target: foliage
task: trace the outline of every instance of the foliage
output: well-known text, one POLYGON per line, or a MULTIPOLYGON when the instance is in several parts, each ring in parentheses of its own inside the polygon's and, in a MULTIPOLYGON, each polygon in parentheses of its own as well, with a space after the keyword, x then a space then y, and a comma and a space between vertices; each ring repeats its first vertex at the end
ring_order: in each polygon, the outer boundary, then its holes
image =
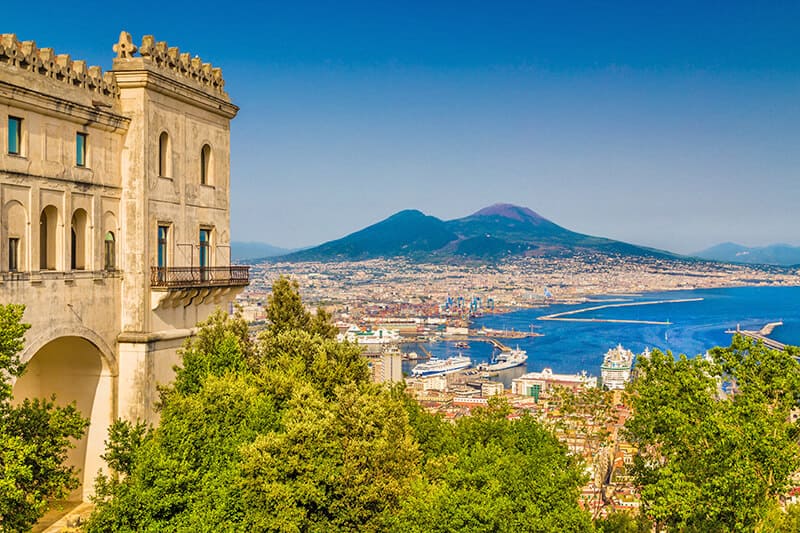
POLYGON ((23 336, 29 325, 22 323, 24 305, 0 305, 0 531, 20 531, 29 529, 47 510, 48 500, 62 496, 79 485, 75 469, 64 465, 72 440, 81 438, 88 424, 80 415, 74 405, 63 407, 55 405, 55 399, 27 399, 12 401, 12 378, 19 378, 25 372, 18 355, 24 344, 23 336))
POLYGON ((175 367, 176 376, 173 389, 182 394, 195 392, 199 389, 202 378, 208 375, 221 375, 229 371, 242 370, 246 360, 253 357, 253 345, 250 339, 248 325, 238 312, 233 318, 218 308, 207 320, 198 324, 199 330, 195 337, 188 339, 181 352, 183 366, 175 367))
POLYGON ((632 405, 635 415, 626 423, 629 437, 640 451, 635 461, 633 472, 640 487, 644 512, 658 524, 682 531, 734 531, 754 529, 775 505, 776 499, 787 487, 789 476, 800 468, 799 426, 790 416, 800 397, 800 366, 789 354, 768 349, 764 345, 736 335, 730 347, 712 349, 710 359, 681 357, 676 360, 669 354, 653 351, 649 358, 639 358, 636 368, 638 377, 632 385, 632 405), (723 380, 733 384, 732 394, 722 393, 723 380))
POLYGON ((588 514, 578 508, 577 503, 580 487, 584 481, 581 465, 551 433, 528 415, 512 421, 507 418, 510 409, 504 401, 493 401, 488 409, 478 409, 469 417, 460 418, 453 426, 440 421, 437 429, 431 418, 419 416, 414 419, 423 423, 425 434, 433 437, 433 446, 423 465, 425 477, 415 483, 414 492, 391 521, 390 531, 434 532, 460 531, 589 531, 592 527, 588 514))
POLYGON ((276 282, 268 309, 270 324, 250 349, 239 320, 215 316, 204 324, 198 337, 185 347, 176 383, 162 393, 161 425, 152 430, 123 421, 113 425, 105 456, 117 474, 99 478, 97 506, 87 531, 436 531, 469 530, 586 531, 592 528, 588 515, 576 505, 583 469, 550 432, 530 417, 510 422, 508 404, 493 400, 491 407, 453 425, 424 411, 400 386, 384 387, 369 383, 366 364, 357 345, 335 341, 329 318, 323 311, 313 316, 303 307, 295 284, 283 277, 276 282))
POLYGON ((303 304, 299 292, 299 287, 296 280, 291 280, 283 275, 274 282, 266 311, 266 315, 269 322, 268 332, 276 334, 289 330, 303 330, 313 334, 317 334, 327 339, 334 339, 337 331, 330 321, 330 315, 319 306, 315 315, 307 312, 303 304))
POLYGON ((626 512, 612 512, 604 518, 595 520, 595 528, 598 533, 650 533, 652 530, 652 523, 644 516, 640 514, 633 514, 626 512))

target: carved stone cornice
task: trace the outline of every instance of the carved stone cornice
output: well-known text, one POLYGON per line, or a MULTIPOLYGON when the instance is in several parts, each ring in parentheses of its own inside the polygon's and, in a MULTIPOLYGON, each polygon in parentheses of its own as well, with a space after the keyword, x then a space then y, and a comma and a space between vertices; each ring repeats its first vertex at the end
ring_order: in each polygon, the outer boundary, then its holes
MULTIPOLYGON (((130 121, 128 117, 108 111, 105 104, 95 106, 83 104, 70 99, 34 90, 30 88, 0 79, 0 101, 7 101, 17 107, 29 110, 80 124, 90 124, 107 131, 127 130, 130 121)), ((13 79, 21 81, 18 76, 13 79)))
POLYGON ((235 117, 238 112, 239 108, 227 100, 214 95, 188 84, 158 69, 154 69, 151 63, 145 58, 132 58, 123 64, 115 59, 113 73, 120 91, 131 88, 145 88, 198 107, 222 116, 230 120, 235 117))

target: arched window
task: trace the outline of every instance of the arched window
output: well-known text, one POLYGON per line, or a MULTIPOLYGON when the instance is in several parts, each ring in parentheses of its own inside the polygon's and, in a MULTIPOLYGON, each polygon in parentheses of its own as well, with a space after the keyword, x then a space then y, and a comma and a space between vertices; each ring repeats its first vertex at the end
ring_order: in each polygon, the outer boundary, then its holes
POLYGON ((207 143, 202 147, 201 154, 201 166, 200 183, 204 185, 210 185, 212 176, 211 175, 212 166, 211 163, 211 156, 212 158, 211 148, 207 143))
POLYGON ((87 212, 83 209, 77 209, 73 214, 71 224, 71 262, 70 266, 72 270, 85 270, 89 262, 87 259, 89 248, 87 245, 89 241, 87 238, 88 224, 88 219, 87 212))
POLYGON ((161 132, 159 139, 159 144, 158 175, 161 177, 171 177, 171 156, 169 136, 167 132, 161 132))
POLYGON ((40 270, 55 270, 57 267, 57 256, 56 258, 57 244, 58 211, 55 206, 49 205, 42 210, 40 217, 40 225, 39 229, 40 243, 40 270))
POLYGON ((104 242, 104 269, 110 271, 116 269, 115 248, 115 237, 113 232, 109 231, 105 233, 104 242))

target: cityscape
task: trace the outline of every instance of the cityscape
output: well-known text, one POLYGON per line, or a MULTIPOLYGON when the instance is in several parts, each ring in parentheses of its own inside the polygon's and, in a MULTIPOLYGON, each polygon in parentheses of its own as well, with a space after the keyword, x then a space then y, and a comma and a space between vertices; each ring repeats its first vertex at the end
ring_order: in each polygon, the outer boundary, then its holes
POLYGON ((162 5, 154 10, 45 2, 38 17, 12 5, 0 26, 0 531, 45 533, 169 531, 562 532, 800 532, 800 224, 797 217, 800 62, 796 5, 674 3, 670 5, 410 2, 401 5, 312 2, 162 5))

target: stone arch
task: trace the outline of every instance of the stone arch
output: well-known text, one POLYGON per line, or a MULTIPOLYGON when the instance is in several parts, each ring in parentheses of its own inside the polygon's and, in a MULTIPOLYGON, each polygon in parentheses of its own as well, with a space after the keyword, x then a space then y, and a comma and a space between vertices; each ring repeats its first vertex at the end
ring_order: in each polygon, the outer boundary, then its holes
POLYGON ((15 200, 11 200, 4 205, 2 218, 3 222, 3 230, 2 235, 5 251, 3 263, 3 269, 14 270, 12 266, 13 261, 16 261, 15 270, 19 271, 23 271, 27 270, 28 224, 28 216, 27 211, 21 203, 15 200))
MULTIPOLYGON (((68 496, 70 500, 87 500, 93 493, 93 482, 98 472, 106 467, 100 456, 104 451, 104 443, 108 435, 108 428, 116 417, 115 394, 114 358, 103 352, 108 346, 102 347, 87 339, 84 332, 73 331, 62 334, 55 332, 67 332, 67 327, 54 330, 46 338, 42 335, 27 347, 22 355, 26 365, 26 372, 13 383, 14 402, 27 398, 49 398, 54 395, 57 405, 67 405, 74 402, 81 415, 89 419, 90 423, 85 435, 68 453, 67 463, 77 469, 80 486, 68 496)), ((90 334, 93 338, 105 345, 96 334, 90 334)))
POLYGON ((61 242, 61 236, 59 230, 61 225, 58 208, 52 205, 47 205, 41 211, 39 223, 39 266, 40 270, 56 270, 60 265, 60 258, 57 250, 62 249, 61 242))
POLYGON ((85 270, 91 267, 91 240, 89 237, 89 225, 87 211, 81 208, 77 208, 73 213, 71 223, 71 234, 70 259, 71 263, 70 268, 73 270, 85 270))

